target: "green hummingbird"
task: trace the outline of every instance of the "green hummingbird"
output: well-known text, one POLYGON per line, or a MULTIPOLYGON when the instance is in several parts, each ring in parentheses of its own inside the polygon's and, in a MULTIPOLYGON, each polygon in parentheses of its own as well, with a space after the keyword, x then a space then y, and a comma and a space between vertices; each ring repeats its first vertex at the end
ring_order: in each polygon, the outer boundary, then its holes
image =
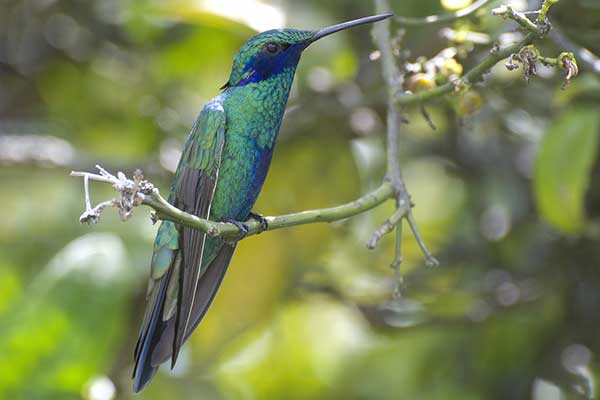
MULTIPOLYGON (((266 230, 266 221, 259 215, 251 212, 269 169, 274 147, 297 66, 303 51, 312 43, 331 34, 348 28, 389 18, 392 14, 388 13, 358 19, 315 31, 292 29, 268 30, 249 39, 235 55, 229 80, 222 87, 222 93, 207 103, 200 112, 186 141, 172 185, 169 200, 175 207, 202 218, 235 223, 242 233, 248 230, 242 222, 251 217, 258 218, 266 230)), ((237 244, 218 238, 209 238, 204 233, 163 220, 158 230, 154 244, 146 309, 135 350, 134 391, 139 392, 150 382, 160 364, 171 358, 171 368, 175 365, 180 348, 198 325, 207 311, 220 286, 237 244)))

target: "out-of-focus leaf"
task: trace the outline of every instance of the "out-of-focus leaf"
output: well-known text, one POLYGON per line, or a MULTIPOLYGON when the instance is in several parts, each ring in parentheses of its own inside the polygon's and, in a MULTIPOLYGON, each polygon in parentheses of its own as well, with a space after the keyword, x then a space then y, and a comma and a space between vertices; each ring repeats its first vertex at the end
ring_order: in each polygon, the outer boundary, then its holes
POLYGON ((79 238, 67 245, 10 305, 10 309, 0 315, 0 358, 4 361, 0 365, 0 398, 67 398, 74 393, 78 393, 85 382, 97 374, 107 371, 111 361, 110 355, 121 342, 126 323, 124 310, 131 288, 132 271, 126 267, 128 263, 122 241, 116 236, 109 234, 90 234, 79 238))
POLYGON ((0 317, 8 310, 15 299, 21 291, 21 283, 19 277, 11 266, 0 263, 0 317))
POLYGON ((217 379, 228 398, 279 399, 277 398, 299 399, 332 398, 326 395, 332 388, 332 383, 345 367, 344 361, 352 354, 365 348, 370 338, 363 321, 355 310, 329 300, 316 299, 303 303, 293 303, 284 308, 267 329, 251 333, 238 341, 229 349, 235 353, 224 360, 220 366, 217 379))
POLYGON ((594 94, 592 95, 600 96, 600 79, 596 74, 586 73, 588 74, 583 74, 573 81, 569 86, 568 90, 557 89, 556 93, 553 100, 553 106, 558 107, 563 107, 574 99, 580 96, 594 94))
POLYGON ((351 79, 355 76, 357 69, 357 57, 351 50, 347 49, 342 49, 332 60, 332 68, 333 72, 337 79, 341 81, 344 80, 351 79))
POLYGON ((581 108, 567 111, 555 120, 541 141, 535 164, 535 172, 534 181, 536 201, 541 216, 556 228, 565 233, 577 233, 583 229, 585 220, 584 204, 583 200, 589 177, 591 167, 597 152, 600 118, 600 114, 597 109, 587 109, 581 108))

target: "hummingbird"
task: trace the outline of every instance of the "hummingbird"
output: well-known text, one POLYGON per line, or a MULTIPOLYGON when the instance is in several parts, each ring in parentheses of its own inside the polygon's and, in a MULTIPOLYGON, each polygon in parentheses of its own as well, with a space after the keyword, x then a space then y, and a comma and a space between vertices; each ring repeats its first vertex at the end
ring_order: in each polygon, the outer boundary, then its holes
MULTIPOLYGON (((259 220, 263 229, 267 229, 266 219, 252 210, 267 174, 296 69, 303 51, 315 41, 339 31, 389 18, 393 14, 387 13, 362 18, 317 30, 279 29, 262 32, 248 40, 235 55, 229 80, 221 88, 222 92, 203 107, 189 133, 175 175, 168 200, 175 207, 204 219, 234 223, 243 235, 248 233, 243 221, 254 218, 259 220)), ((171 358, 171 369, 175 365, 180 349, 204 317, 221 284, 237 244, 217 237, 213 238, 199 231, 164 220, 160 225, 154 242, 146 308, 134 354, 135 364, 133 375, 135 393, 139 392, 151 381, 159 366, 171 358)))

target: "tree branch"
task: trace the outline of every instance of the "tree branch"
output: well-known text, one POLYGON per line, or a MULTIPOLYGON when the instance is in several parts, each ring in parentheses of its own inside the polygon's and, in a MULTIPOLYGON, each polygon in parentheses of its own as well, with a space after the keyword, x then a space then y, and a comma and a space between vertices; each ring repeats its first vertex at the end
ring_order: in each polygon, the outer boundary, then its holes
MULTIPOLYGON (((355 200, 335 207, 310 210, 277 216, 270 216, 264 217, 268 224, 266 231, 280 229, 299 225, 322 222, 333 222, 345 219, 367 211, 378 206, 393 197, 394 190, 390 183, 384 182, 379 187, 355 200)), ((151 207, 156 210, 158 218, 170 220, 206 233, 210 236, 215 237, 235 238, 241 234, 239 228, 232 223, 215 222, 199 218, 176 208, 159 195, 157 189, 153 193, 143 197, 142 203, 151 207)), ((250 219, 244 223, 248 229, 247 236, 263 232, 260 222, 254 219, 250 219)))
MULTIPOLYGON (((390 31, 390 24, 389 20, 384 20, 373 26, 373 37, 381 53, 382 72, 388 92, 388 98, 392 99, 396 87, 401 87, 404 83, 404 75, 400 71, 396 63, 393 55, 394 51, 391 44, 390 31)), ((386 137, 387 143, 387 158, 386 179, 392 183, 398 192, 405 191, 404 182, 401 175, 398 152, 399 148, 399 124, 400 116, 398 111, 392 102, 388 102, 387 117, 387 133, 386 137)), ((390 8, 387 0, 376 0, 376 13, 382 13, 389 12, 390 8)))
MULTIPOLYGON (((396 212, 374 232, 367 246, 373 249, 383 236, 397 229, 396 254, 392 266, 399 277, 399 266, 402 260, 400 246, 402 233, 401 228, 402 220, 406 219, 428 265, 438 265, 437 261, 425 245, 411 212, 411 200, 401 173, 398 154, 398 144, 400 131, 398 106, 417 103, 422 105, 424 101, 466 88, 478 81, 496 64, 521 50, 546 34, 549 28, 545 12, 559 0, 545 0, 536 22, 529 19, 524 13, 516 12, 509 6, 502 6, 494 9, 492 13, 515 21, 529 32, 518 42, 501 49, 497 47, 493 48, 489 55, 459 79, 451 80, 440 86, 414 93, 406 93, 398 94, 398 88, 402 88, 404 83, 404 74, 396 63, 395 54, 390 35, 390 21, 383 21, 373 27, 374 39, 380 50, 383 76, 388 88, 387 136, 387 163, 386 180, 391 182, 396 191, 396 212)), ((478 1, 468 8, 447 16, 434 16, 421 19, 395 18, 401 25, 419 25, 436 23, 466 16, 488 3, 488 1, 478 1)), ((387 0, 375 0, 376 14, 390 11, 390 6, 387 0)), ((400 284, 398 280, 397 292, 400 284)))
POLYGON ((547 14, 552 6, 560 1, 561 0, 543 0, 539 11, 537 20, 538 24, 547 24, 547 14))
MULTIPOLYGON (((382 73, 388 89, 387 132, 387 161, 386 180, 392 183, 395 189, 396 205, 396 212, 376 230, 366 246, 371 249, 375 248, 380 239, 397 228, 396 245, 396 254, 391 266, 395 270, 396 280, 396 287, 394 292, 399 296, 401 283, 400 266, 402 260, 400 247, 402 238, 402 219, 406 218, 409 222, 414 235, 422 250, 428 264, 437 265, 437 261, 432 257, 425 244, 412 217, 410 196, 407 190, 401 171, 399 159, 400 113, 397 104, 394 103, 396 88, 402 86, 404 82, 404 76, 396 62, 390 36, 391 25, 389 21, 383 21, 373 27, 373 33, 374 39, 381 52, 382 73)), ((390 11, 390 6, 387 0, 375 0, 376 14, 390 11)))
POLYGON ((516 22, 522 27, 532 33, 536 35, 541 36, 547 31, 547 27, 543 26, 539 26, 528 18, 525 14, 516 11, 509 5, 503 5, 497 8, 496 8, 491 11, 493 15, 500 16, 506 19, 510 19, 516 22))
MULTIPOLYGON (((133 180, 128 179, 125 175, 120 172, 114 176, 97 166, 101 171, 100 175, 86 172, 71 172, 71 176, 82 176, 85 181, 92 180, 111 183, 114 189, 120 193, 120 198, 100 203, 115 206, 119 209, 122 219, 126 220, 131 214, 133 208, 141 204, 149 206, 154 209, 158 218, 171 221, 203 232, 212 237, 223 237, 229 239, 234 239, 240 236, 241 232, 238 227, 230 223, 216 222, 194 216, 175 207, 166 201, 155 187, 141 176, 141 172, 136 173, 133 180), (130 199, 124 203, 123 198, 130 199)), ((299 225, 321 222, 332 222, 342 220, 367 211, 394 197, 394 189, 390 183, 384 182, 376 189, 351 202, 333 207, 304 211, 285 215, 265 217, 268 224, 267 230, 274 230, 299 225)), ((248 228, 247 236, 264 232, 258 220, 251 219, 245 222, 248 228)), ((81 222, 96 223, 99 217, 99 212, 95 214, 93 218, 86 217, 91 209, 86 206, 86 210, 82 216, 81 222)), ((86 186, 86 198, 90 197, 86 186)))
POLYGON ((534 42, 539 37, 531 32, 522 39, 516 43, 501 49, 493 49, 488 56, 459 79, 453 82, 449 82, 431 89, 409 94, 405 93, 397 94, 394 99, 395 104, 402 105, 408 105, 427 101, 458 90, 462 87, 467 87, 482 79, 483 75, 499 62, 516 53, 522 48, 534 42))
POLYGON ((528 31, 524 38, 517 42, 502 49, 495 48, 478 64, 457 80, 448 82, 434 88, 413 93, 403 93, 397 91, 393 101, 397 105, 406 105, 424 102, 467 87, 480 80, 494 65, 515 53, 517 53, 524 47, 529 45, 542 38, 549 31, 549 25, 546 15, 550 7, 560 0, 544 0, 542 7, 535 22, 529 20, 525 14, 514 11, 510 6, 501 6, 491 12, 497 15, 514 20, 528 31))
POLYGON ((397 227, 401 226, 401 221, 407 214, 409 210, 409 205, 404 205, 406 206, 398 207, 389 219, 384 222, 373 234, 366 246, 370 249, 375 249, 378 243, 383 236, 387 234, 392 232, 397 227))

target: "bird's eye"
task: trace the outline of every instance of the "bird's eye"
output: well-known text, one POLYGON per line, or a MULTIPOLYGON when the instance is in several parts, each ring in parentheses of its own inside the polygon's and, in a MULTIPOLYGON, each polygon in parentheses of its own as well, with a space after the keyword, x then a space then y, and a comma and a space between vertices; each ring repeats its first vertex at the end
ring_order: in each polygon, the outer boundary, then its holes
POLYGON ((280 47, 278 44, 270 42, 265 45, 265 49, 268 50, 266 51, 272 54, 276 54, 280 49, 280 47))

